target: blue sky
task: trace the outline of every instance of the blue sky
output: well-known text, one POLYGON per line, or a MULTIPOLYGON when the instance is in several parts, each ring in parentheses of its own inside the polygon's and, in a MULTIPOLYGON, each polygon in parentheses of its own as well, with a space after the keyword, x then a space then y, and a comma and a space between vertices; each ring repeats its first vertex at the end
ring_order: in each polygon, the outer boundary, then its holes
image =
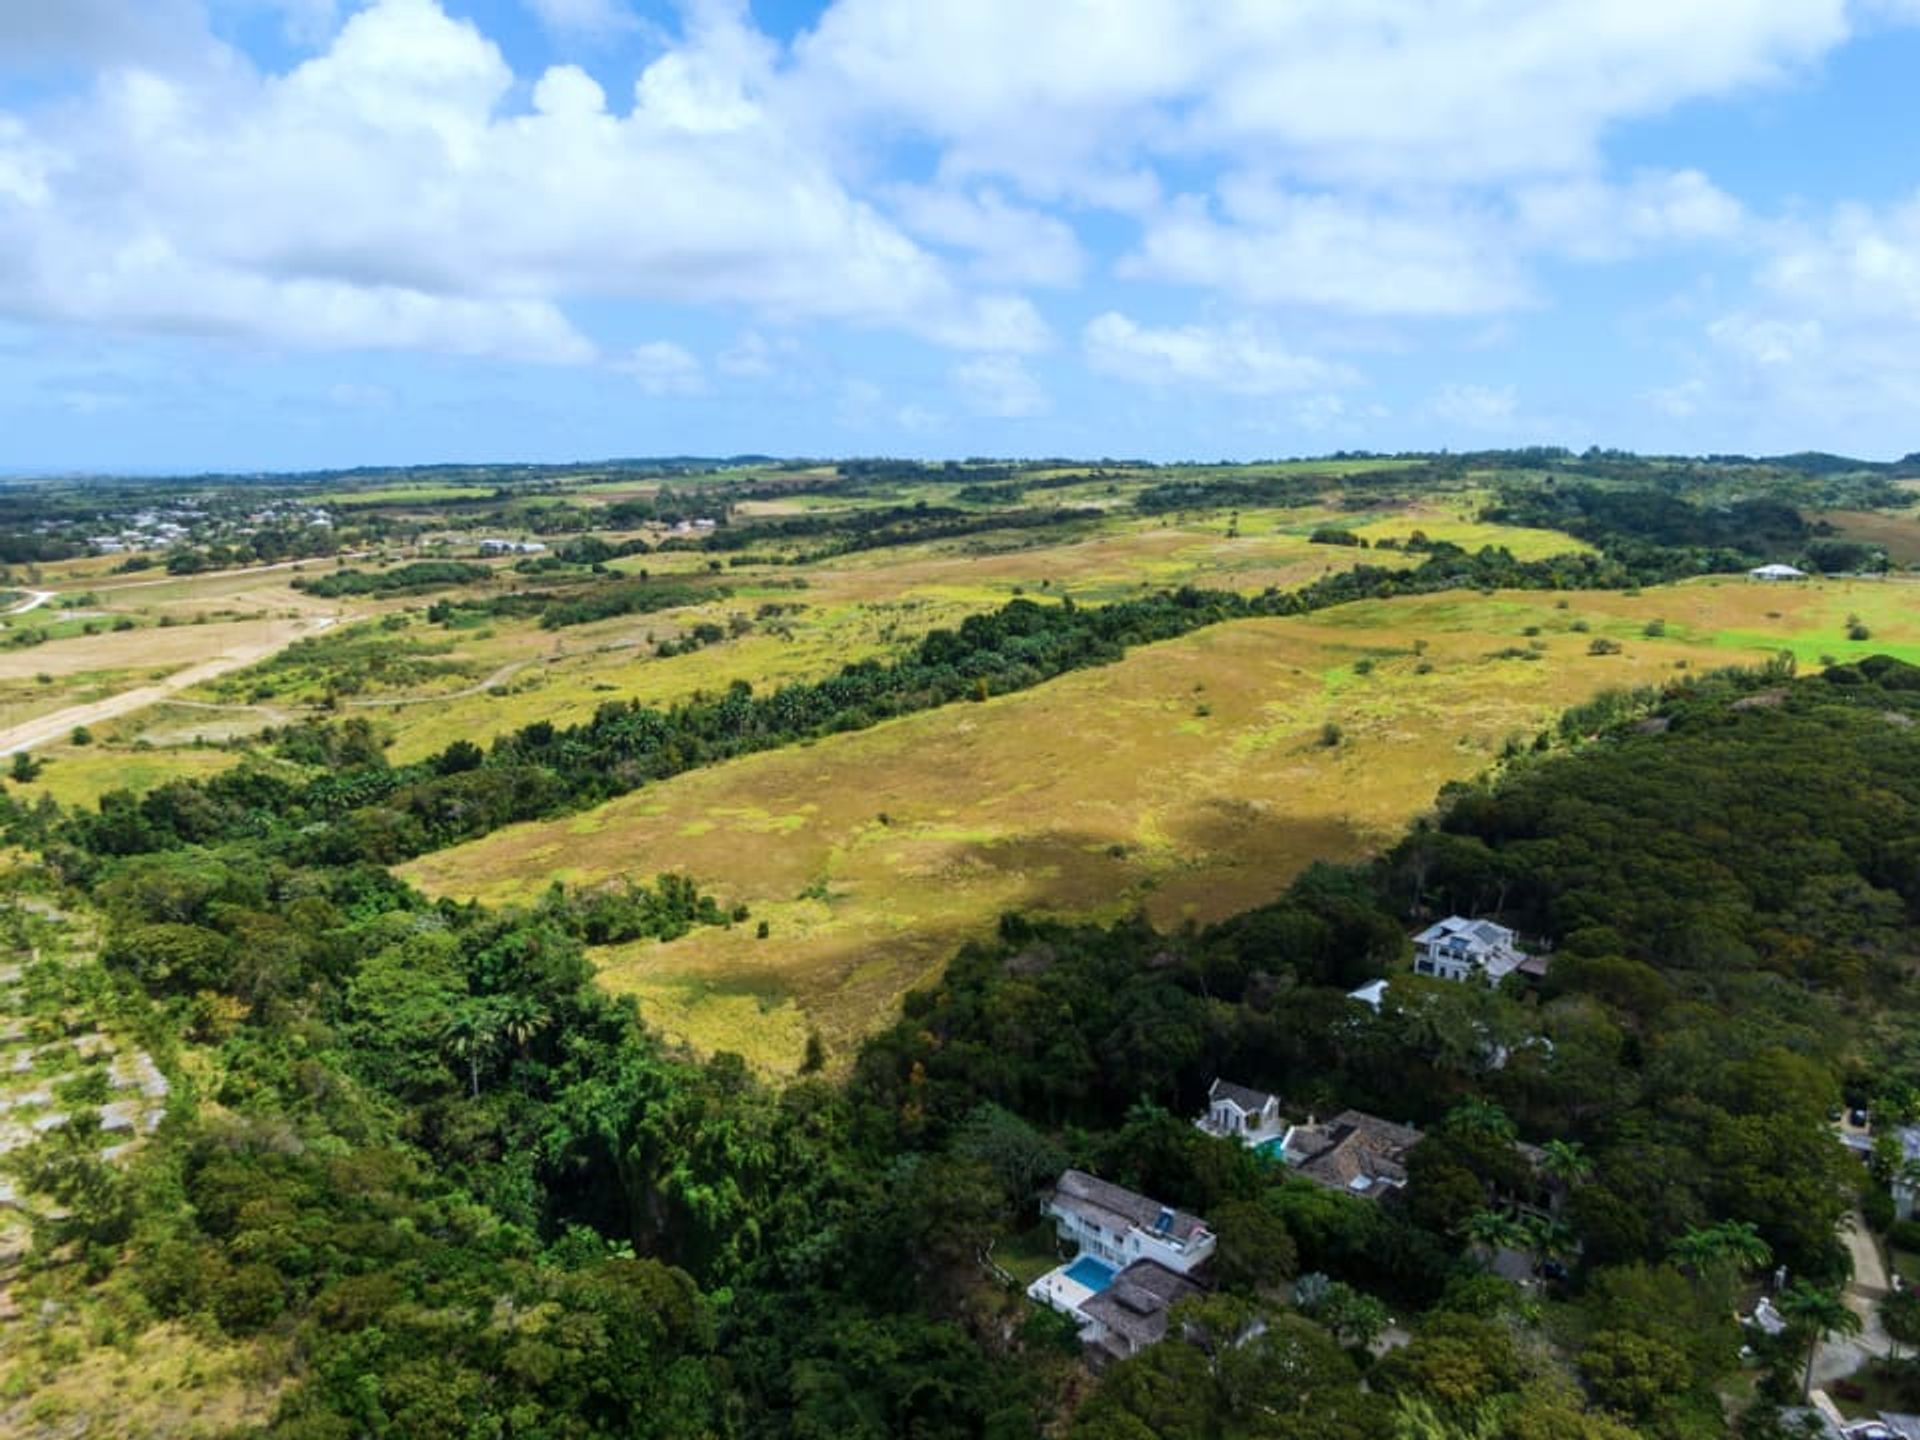
POLYGON ((1090 455, 1217 458, 1547 442, 1689 452, 1821 448, 1889 458, 1920 447, 1920 2, 1904 0, 992 0, 68 0, 0 6, 0 471, 182 471, 683 453, 1090 455))

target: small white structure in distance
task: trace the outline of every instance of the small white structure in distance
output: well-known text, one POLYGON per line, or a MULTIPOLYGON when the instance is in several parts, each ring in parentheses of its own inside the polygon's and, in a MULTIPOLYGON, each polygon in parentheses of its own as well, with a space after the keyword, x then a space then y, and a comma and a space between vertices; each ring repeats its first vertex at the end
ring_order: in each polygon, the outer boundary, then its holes
POLYGON ((1347 998, 1367 1006, 1377 1013, 1381 1010, 1388 983, 1387 979, 1377 979, 1348 992, 1347 998))
POLYGON ((1807 572, 1790 565, 1779 563, 1771 563, 1751 569, 1748 573, 1750 580, 1767 582, 1809 579, 1807 572))

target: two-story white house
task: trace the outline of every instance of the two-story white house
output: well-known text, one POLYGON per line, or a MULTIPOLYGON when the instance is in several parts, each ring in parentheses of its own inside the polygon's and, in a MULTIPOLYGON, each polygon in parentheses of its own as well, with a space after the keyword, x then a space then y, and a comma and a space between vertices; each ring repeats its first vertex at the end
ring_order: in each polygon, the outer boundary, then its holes
POLYGON ((1237 1140, 1250 1148, 1284 1138, 1287 1126, 1281 1114, 1278 1096, 1216 1078, 1209 1087, 1207 1111, 1195 1122, 1198 1128, 1217 1137, 1237 1140))
POLYGON ((1122 1267, 1139 1259, 1151 1259, 1180 1274, 1186 1274, 1212 1255, 1216 1241, 1202 1219, 1081 1171, 1071 1169, 1064 1172, 1042 1209, 1057 1222, 1060 1239, 1077 1244, 1083 1254, 1092 1254, 1113 1267, 1122 1267))
POLYGON ((1519 949, 1515 932, 1492 921, 1452 916, 1433 924, 1413 938, 1414 956, 1413 969, 1416 974, 1458 982, 1476 978, 1492 986, 1516 972, 1535 978, 1545 975, 1547 961, 1519 949))
POLYGON ((1214 1253, 1215 1238, 1200 1218, 1079 1170, 1067 1170, 1043 1203, 1043 1211, 1057 1222, 1059 1238, 1078 1247, 1076 1256, 1028 1285, 1028 1297, 1075 1318, 1083 1341, 1094 1351, 1120 1359, 1158 1341, 1165 1334, 1168 1311, 1183 1298, 1200 1293, 1201 1286, 1188 1277, 1214 1253))

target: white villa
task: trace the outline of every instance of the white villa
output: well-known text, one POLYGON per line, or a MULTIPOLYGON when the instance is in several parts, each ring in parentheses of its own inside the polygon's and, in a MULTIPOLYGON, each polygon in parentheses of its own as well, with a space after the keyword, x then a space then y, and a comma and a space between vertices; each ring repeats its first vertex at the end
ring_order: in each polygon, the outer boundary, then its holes
POLYGON ((1283 1139, 1288 1127, 1280 1114, 1278 1096, 1216 1078, 1209 1087, 1207 1112, 1194 1122, 1198 1128, 1216 1137, 1236 1139, 1248 1147, 1257 1147, 1271 1140, 1283 1139))
POLYGON ((1188 1276, 1214 1254, 1215 1238, 1199 1218, 1078 1170, 1067 1170, 1043 1204, 1043 1212, 1056 1220, 1060 1239, 1076 1244, 1079 1254, 1033 1282, 1026 1291, 1030 1299, 1076 1318, 1083 1342, 1108 1356, 1122 1359, 1158 1341, 1165 1334, 1167 1310, 1202 1288, 1188 1276))
POLYGON ((1920 1126, 1906 1125, 1895 1131, 1900 1147, 1900 1161, 1893 1174, 1891 1189, 1897 1219, 1908 1220, 1913 1218, 1916 1208, 1916 1199, 1920 1197, 1920 1126))
POLYGON ((1807 573, 1791 565, 1779 563, 1772 563, 1749 569, 1750 580, 1768 582, 1803 580, 1808 578, 1807 573))
POLYGON ((1414 937, 1414 973, 1457 982, 1478 977, 1490 986, 1517 972, 1538 979, 1546 973, 1547 961, 1519 949, 1515 932, 1491 921, 1452 916, 1433 924, 1414 937))

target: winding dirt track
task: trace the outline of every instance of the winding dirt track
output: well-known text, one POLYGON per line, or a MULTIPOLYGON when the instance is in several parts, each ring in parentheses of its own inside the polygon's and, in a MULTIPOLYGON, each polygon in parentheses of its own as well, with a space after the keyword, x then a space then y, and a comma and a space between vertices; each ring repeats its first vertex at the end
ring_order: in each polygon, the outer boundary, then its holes
POLYGON ((0 755, 14 754, 68 736, 76 726, 92 726, 162 702, 178 692, 266 658, 298 640, 324 632, 338 622, 332 616, 297 622, 280 632, 234 645, 213 658, 182 668, 159 682, 127 690, 91 703, 74 706, 0 730, 0 755))

